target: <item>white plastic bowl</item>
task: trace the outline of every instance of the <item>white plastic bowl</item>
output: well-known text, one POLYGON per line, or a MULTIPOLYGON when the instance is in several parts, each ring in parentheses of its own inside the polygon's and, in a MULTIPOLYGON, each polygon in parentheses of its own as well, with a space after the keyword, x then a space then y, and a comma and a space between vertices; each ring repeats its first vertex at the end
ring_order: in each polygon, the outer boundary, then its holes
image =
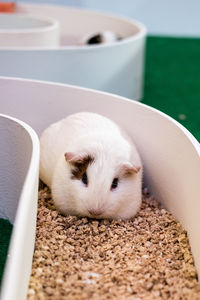
MULTIPOLYGON (((100 113, 114 120, 127 130, 134 139, 141 154, 144 166, 145 184, 150 190, 181 223, 187 231, 197 270, 200 276, 200 241, 199 237, 200 223, 199 213, 200 209, 199 192, 200 168, 200 146, 196 139, 180 124, 165 114, 146 105, 114 95, 88 89, 67 85, 27 80, 0 78, 0 92, 1 96, 0 101, 1 112, 18 118, 26 122, 40 135, 43 130, 50 124, 72 113, 80 111, 88 111, 100 113)), ((21 274, 21 281, 16 281, 8 276, 4 280, 3 284, 4 296, 3 300, 12 299, 21 300, 24 298, 16 298, 12 292, 22 288, 24 280, 23 274, 21 274)), ((32 252, 29 241, 24 244, 24 253, 32 252)), ((23 230, 18 234, 22 236, 26 235, 27 226, 24 226, 23 230)), ((36 194, 36 187, 33 179, 32 190, 36 194)), ((31 208, 27 213, 27 220, 32 213, 31 208)), ((35 201, 31 199, 33 207, 35 207, 35 201)), ((18 250, 12 248, 13 252, 18 250)), ((31 198, 30 193, 27 197, 31 198)), ((18 275, 16 271, 16 279, 18 275)))
POLYGON ((142 99, 143 83, 143 71, 146 30, 142 24, 133 20, 128 19, 97 12, 70 8, 59 6, 32 4, 25 4, 17 2, 16 7, 17 13, 26 15, 29 14, 45 16, 58 20, 60 24, 60 47, 56 49, 42 49, 41 47, 36 49, 22 47, 17 49, 0 49, 0 76, 10 76, 52 81, 71 84, 93 88, 117 94, 138 100, 142 99), (93 46, 80 46, 79 43, 83 37, 93 33, 105 31, 108 30, 115 32, 121 36, 124 40, 110 44, 105 44, 93 46))
POLYGON ((39 16, 28 15, 20 14, 7 14, 3 13, 5 14, 0 14, 0 49, 21 48, 21 47, 26 48, 32 48, 37 47, 44 48, 42 47, 51 48, 56 48, 59 44, 59 25, 58 21, 54 20, 55 19, 39 16))

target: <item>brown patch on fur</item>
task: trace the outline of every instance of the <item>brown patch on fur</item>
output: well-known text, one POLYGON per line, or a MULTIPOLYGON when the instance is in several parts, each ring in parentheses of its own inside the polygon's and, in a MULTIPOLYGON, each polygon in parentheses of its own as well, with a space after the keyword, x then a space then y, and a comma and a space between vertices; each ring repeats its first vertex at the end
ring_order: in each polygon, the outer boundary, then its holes
POLYGON ((71 163, 72 165, 72 174, 71 179, 76 179, 80 180, 85 172, 86 172, 87 169, 89 164, 91 164, 94 160, 94 158, 92 156, 88 155, 84 157, 82 157, 84 158, 80 161, 75 162, 75 161, 71 163))

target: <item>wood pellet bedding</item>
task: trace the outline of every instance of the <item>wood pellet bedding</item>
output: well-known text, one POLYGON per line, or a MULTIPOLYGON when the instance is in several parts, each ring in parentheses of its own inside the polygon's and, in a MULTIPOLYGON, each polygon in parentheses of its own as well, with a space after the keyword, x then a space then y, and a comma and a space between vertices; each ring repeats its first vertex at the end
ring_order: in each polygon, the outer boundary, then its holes
POLYGON ((144 299, 200 299, 200 287, 197 280, 197 275, 186 232, 170 213, 163 208, 154 198, 146 193, 143 197, 142 207, 135 218, 126 221, 118 220, 97 220, 72 216, 65 217, 59 214, 54 207, 49 189, 45 187, 39 191, 39 196, 36 241, 32 269, 27 300, 58 299, 121 299, 135 300, 144 299))

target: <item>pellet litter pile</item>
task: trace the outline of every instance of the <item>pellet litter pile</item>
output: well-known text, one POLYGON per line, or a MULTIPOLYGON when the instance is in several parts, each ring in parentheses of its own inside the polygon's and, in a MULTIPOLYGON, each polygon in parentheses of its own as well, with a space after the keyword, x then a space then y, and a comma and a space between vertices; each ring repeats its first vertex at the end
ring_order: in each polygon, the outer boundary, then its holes
POLYGON ((186 233, 178 222, 152 197, 148 195, 143 196, 142 208, 134 219, 126 221, 116 220, 112 221, 106 220, 97 220, 72 216, 65 217, 58 214, 52 203, 50 191, 46 187, 39 192, 39 201, 35 250, 28 293, 28 300, 56 299, 60 300, 65 299, 126 299, 130 300, 149 299, 190 299, 195 300, 200 298, 200 289, 197 279, 197 275, 186 233))

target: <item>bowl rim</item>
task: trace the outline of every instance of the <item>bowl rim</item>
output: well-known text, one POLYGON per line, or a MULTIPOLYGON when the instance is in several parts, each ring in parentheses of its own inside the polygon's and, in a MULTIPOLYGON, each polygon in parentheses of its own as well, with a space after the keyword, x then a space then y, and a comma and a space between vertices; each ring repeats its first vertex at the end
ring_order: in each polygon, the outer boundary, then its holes
MULTIPOLYGON (((0 18, 3 17, 13 18, 14 17, 21 18, 28 21, 32 19, 40 22, 43 23, 42 26, 33 27, 29 28, 20 28, 14 29, 16 28, 1 29, 0 27, 0 35, 3 34, 9 35, 14 34, 28 34, 44 32, 48 31, 53 30, 59 27, 59 21, 53 18, 48 17, 40 15, 30 14, 17 14, 13 15, 8 13, 3 13, 5 14, 0 14, 0 18)), ((25 48, 23 47, 18 47, 21 48, 25 48)))
MULTIPOLYGON (((144 38, 147 34, 147 29, 145 25, 139 21, 125 16, 117 15, 110 13, 100 11, 93 9, 78 8, 76 7, 56 5, 52 5, 25 3, 19 3, 19 7, 22 11, 16 13, 16 14, 31 15, 31 14, 24 12, 24 14, 22 9, 27 7, 32 8, 40 7, 47 8, 65 9, 65 10, 77 13, 86 14, 90 15, 94 14, 100 17, 105 17, 128 23, 131 26, 137 27, 139 29, 137 33, 123 39, 119 41, 114 42, 110 44, 86 45, 65 45, 57 46, 49 48, 39 47, 27 47, 29 48, 21 47, 17 47, 7 48, 9 47, 0 48, 0 50, 17 51, 47 51, 72 51, 76 52, 82 51, 80 52, 87 51, 93 51, 110 48, 124 46, 122 45, 130 44, 140 39, 144 38)), ((55 20, 59 23, 59 20, 55 20)))

